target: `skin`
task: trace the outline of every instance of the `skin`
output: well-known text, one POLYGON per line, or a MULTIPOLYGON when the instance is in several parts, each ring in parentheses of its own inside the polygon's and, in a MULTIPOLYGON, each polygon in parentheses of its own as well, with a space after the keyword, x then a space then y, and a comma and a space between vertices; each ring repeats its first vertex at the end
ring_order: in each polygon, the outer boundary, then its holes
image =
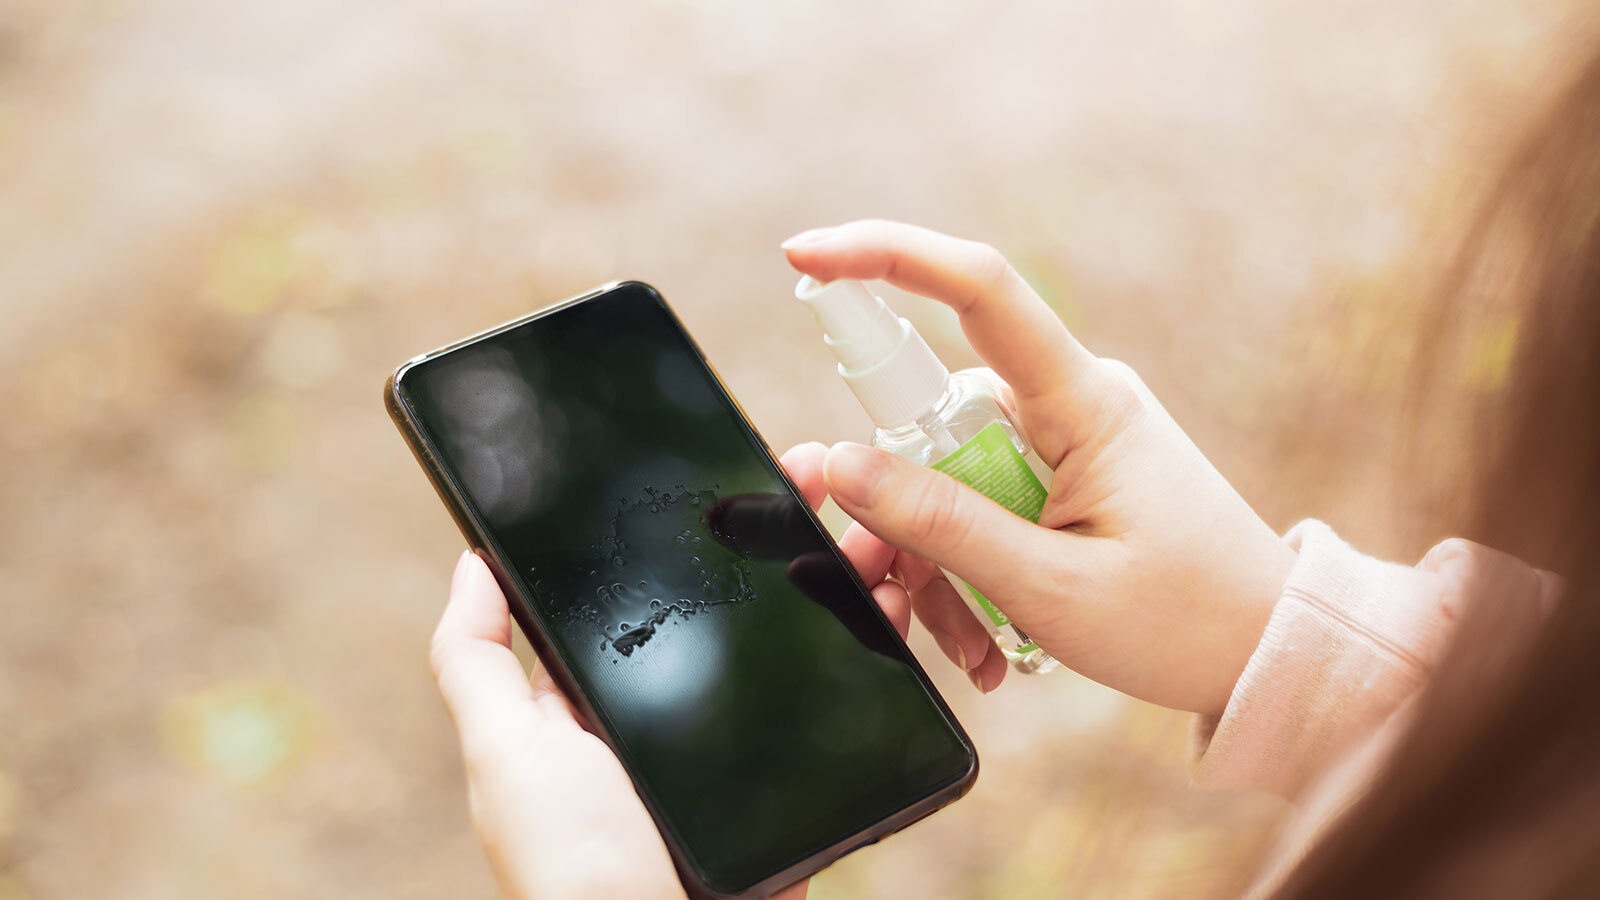
MULTIPOLYGON (((1222 478, 1126 365, 1090 354, 997 251, 985 245, 898 223, 873 220, 805 232, 782 244, 791 266, 820 280, 882 280, 954 308, 969 342, 1005 383, 1034 449, 1054 473, 1041 521, 1030 524, 945 475, 858 444, 800 444, 780 460, 814 508, 829 495, 855 520, 839 544, 904 637, 914 610, 944 653, 985 693, 1000 685, 1008 666, 986 631, 940 574, 935 562, 977 587, 1053 656, 1089 678, 1153 703, 1202 713, 1219 714, 1263 631, 1295 556, 1222 478)), ((684 897, 667 852, 621 765, 603 742, 589 732, 541 670, 528 680, 511 649, 512 623, 505 599, 483 561, 469 553, 461 557, 432 647, 433 667, 460 734, 474 820, 503 893, 514 898, 684 897)), ((784 900, 804 898, 804 882, 777 895, 784 900)))

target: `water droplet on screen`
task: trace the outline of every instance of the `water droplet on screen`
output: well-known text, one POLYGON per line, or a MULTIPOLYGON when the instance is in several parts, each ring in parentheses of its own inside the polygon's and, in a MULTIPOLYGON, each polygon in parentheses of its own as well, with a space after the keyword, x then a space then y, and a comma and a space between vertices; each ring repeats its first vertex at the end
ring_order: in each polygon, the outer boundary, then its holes
POLYGON ((603 637, 602 646, 613 652, 613 665, 638 653, 651 654, 660 628, 675 628, 711 608, 754 597, 748 586, 747 562, 726 559, 719 536, 702 534, 706 523, 705 509, 719 502, 718 490, 691 490, 681 484, 667 491, 647 486, 620 501, 609 528, 589 549, 601 564, 589 572, 597 581, 600 569, 609 565, 612 581, 595 590, 598 599, 573 617, 603 637), (629 540, 656 551, 668 539, 690 554, 659 561, 638 557, 628 548, 629 540), (671 583, 679 577, 688 586, 699 580, 699 588, 689 590, 691 596, 674 599, 664 592, 684 590, 671 583), (620 578, 629 559, 634 566, 625 583, 620 578), (664 574, 669 578, 662 584, 652 579, 664 574), (656 571, 664 562, 666 571, 656 571))

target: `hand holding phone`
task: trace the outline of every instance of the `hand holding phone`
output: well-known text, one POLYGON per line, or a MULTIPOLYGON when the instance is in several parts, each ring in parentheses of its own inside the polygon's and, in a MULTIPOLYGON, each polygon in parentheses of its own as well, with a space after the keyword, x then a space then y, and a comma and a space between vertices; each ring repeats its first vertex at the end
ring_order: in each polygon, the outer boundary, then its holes
MULTIPOLYGON (((683 898, 670 855, 627 776, 612 751, 583 724, 544 670, 536 670, 531 686, 510 647, 512 622, 504 595, 484 562, 469 551, 460 558, 451 585, 450 600, 434 636, 431 658, 441 691, 456 721, 468 770, 474 820, 499 884, 507 897, 558 900, 569 897, 683 898)), ((902 638, 906 635, 911 614, 905 589, 887 578, 894 550, 859 529, 840 546, 902 638)), ((814 443, 795 446, 780 459, 814 509, 825 497, 821 474, 826 447, 814 443)), ((806 895, 806 881, 775 895, 778 900, 798 900, 806 895)))
POLYGON ((607 878, 627 879, 629 870, 657 871, 662 845, 688 896, 766 898, 963 795, 977 776, 977 753, 902 640, 907 602, 900 586, 882 584, 893 553, 858 529, 856 569, 822 527, 812 506, 822 498, 819 446, 803 449, 803 487, 785 474, 658 293, 645 284, 614 284, 410 361, 396 371, 385 394, 389 410, 482 563, 468 559, 441 631, 436 666, 458 721, 485 836, 516 836, 518 857, 490 841, 491 857, 513 891, 579 885, 591 850, 621 840, 645 855, 605 860, 607 878), (546 715, 556 701, 535 702, 509 652, 506 613, 518 623, 571 708, 566 717, 546 715), (661 837, 640 839, 633 815, 611 832, 607 815, 619 806, 648 813, 661 837), (594 804, 583 804, 586 777, 597 786, 594 804), (486 691, 476 687, 491 667, 500 670, 486 691), (498 598, 481 579, 484 563, 499 589, 498 598), (482 785, 489 772, 505 776, 506 784, 482 785), (887 602, 900 632, 873 598, 887 602), (636 792, 629 803, 618 773, 636 792))

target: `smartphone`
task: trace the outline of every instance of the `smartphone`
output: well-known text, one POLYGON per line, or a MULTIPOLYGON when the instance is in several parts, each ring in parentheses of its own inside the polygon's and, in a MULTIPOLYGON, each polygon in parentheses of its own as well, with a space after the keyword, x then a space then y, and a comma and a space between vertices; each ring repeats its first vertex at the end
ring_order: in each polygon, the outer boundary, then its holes
POLYGON ((663 836, 691 897, 763 898, 955 800, 973 785, 979 765, 973 744, 865 587, 661 295, 645 283, 619 281, 406 362, 388 379, 386 406, 471 546, 487 560, 533 648, 567 696, 620 759, 663 836))

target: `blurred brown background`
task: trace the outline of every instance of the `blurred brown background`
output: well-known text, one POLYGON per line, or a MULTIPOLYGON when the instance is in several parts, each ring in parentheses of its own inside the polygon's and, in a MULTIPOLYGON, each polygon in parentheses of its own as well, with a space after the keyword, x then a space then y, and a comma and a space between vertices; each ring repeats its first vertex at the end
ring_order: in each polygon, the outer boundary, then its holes
MULTIPOLYGON (((1385 490, 1385 421, 1362 399, 1391 395, 1405 371, 1390 309, 1510 127, 1546 84, 1565 21, 1583 0, 1273 3, 1268 0, 1002 3, 657 0, 653 2, 8 0, 0 3, 0 442, 0 898, 490 897, 494 891, 470 828, 452 734, 426 668, 425 645, 461 542, 381 410, 379 386, 407 356, 618 276, 652 281, 672 300, 773 446, 864 437, 868 427, 791 291, 777 242, 798 229, 866 215, 902 218, 989 241, 1004 249, 1094 351, 1130 361, 1240 490, 1278 529, 1316 513, 1371 550, 1405 558, 1419 550, 1409 508, 1385 490), (1291 427, 1309 390, 1328 408, 1310 452, 1291 427)), ((945 665, 931 667, 986 759, 980 786, 957 806, 829 870, 812 897, 1166 897, 1200 893, 1282 810, 1270 797, 1190 791, 1185 782, 1186 716, 1133 702, 1069 674, 1010 681, 986 699, 945 665)), ((889 292, 954 366, 977 362, 943 308, 889 292)))

